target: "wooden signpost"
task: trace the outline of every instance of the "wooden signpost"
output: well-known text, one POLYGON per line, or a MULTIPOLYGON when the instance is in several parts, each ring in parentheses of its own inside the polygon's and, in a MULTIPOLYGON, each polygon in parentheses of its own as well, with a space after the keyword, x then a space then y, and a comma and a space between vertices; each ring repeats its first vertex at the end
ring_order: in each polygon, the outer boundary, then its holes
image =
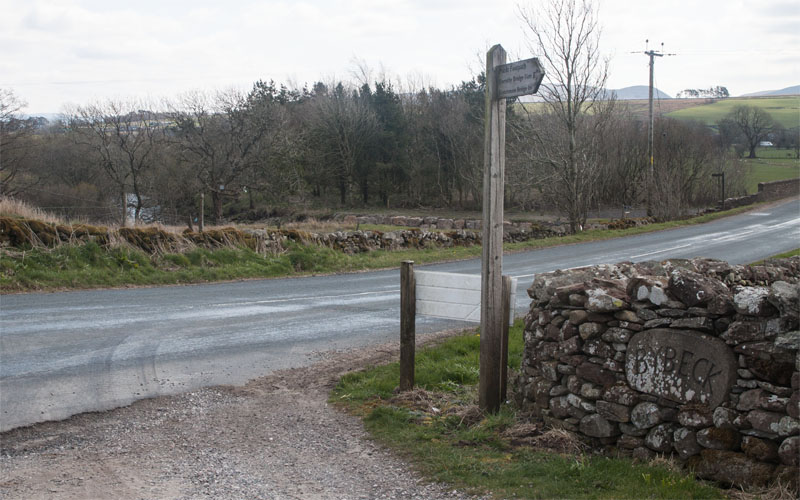
POLYGON ((506 98, 536 93, 545 74, 536 58, 506 64, 506 52, 498 43, 487 52, 486 81, 485 143, 484 160, 481 307, 480 369, 479 380, 479 405, 484 411, 495 412, 499 409, 504 385, 502 381, 503 368, 503 338, 502 267, 504 178, 505 148, 505 120, 506 98))
POLYGON ((474 321, 479 307, 481 328, 480 350, 479 405, 485 411, 496 412, 506 395, 508 327, 514 304, 512 292, 516 290, 516 282, 507 276, 502 276, 502 261, 506 99, 537 92, 545 73, 536 58, 506 64, 506 52, 500 45, 496 45, 487 54, 483 211, 482 270, 480 281, 480 299, 478 305, 475 278, 431 272, 419 274, 420 280, 416 280, 412 262, 404 262, 401 271, 401 331, 400 390, 412 389, 414 382, 414 318, 416 313, 474 321))

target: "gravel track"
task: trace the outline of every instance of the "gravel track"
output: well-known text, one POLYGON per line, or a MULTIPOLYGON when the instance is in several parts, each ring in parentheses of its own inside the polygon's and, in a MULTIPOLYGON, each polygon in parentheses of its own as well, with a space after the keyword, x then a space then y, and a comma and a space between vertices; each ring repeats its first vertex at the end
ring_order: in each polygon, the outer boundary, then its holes
MULTIPOLYGON (((47 498, 70 499, 110 498, 121 499, 194 499, 211 498, 234 499, 464 499, 473 497, 440 484, 426 482, 406 463, 368 438, 359 419, 332 408, 327 402, 329 391, 343 373, 396 359, 398 348, 395 343, 339 352, 319 353, 321 361, 309 367, 281 371, 253 381, 242 387, 215 387, 175 396, 150 399, 107 412, 81 414, 60 422, 49 422, 0 433, 0 497, 6 499, 28 499, 47 498)), ((446 337, 454 332, 426 335, 425 343, 446 337)))

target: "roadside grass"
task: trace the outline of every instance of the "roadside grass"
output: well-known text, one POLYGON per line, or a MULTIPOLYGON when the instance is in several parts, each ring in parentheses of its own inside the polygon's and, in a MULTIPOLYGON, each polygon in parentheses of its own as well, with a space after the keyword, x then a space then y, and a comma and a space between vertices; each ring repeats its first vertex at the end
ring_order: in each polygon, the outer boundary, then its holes
MULTIPOLYGON (((93 242, 77 245, 63 245, 53 249, 35 248, 23 251, 5 248, 0 251, 0 292, 20 292, 109 287, 181 284, 256 278, 275 278, 383 269, 398 267, 402 261, 412 260, 418 265, 475 258, 481 255, 481 246, 415 249, 392 251, 375 251, 349 255, 324 247, 293 244, 283 254, 262 256, 250 250, 233 248, 213 250, 195 249, 183 254, 149 255, 125 246, 106 249, 93 242)), ((706 222, 754 209, 759 205, 753 205, 682 220, 659 223, 619 230, 591 230, 573 235, 534 240, 503 245, 506 252, 516 252, 628 236, 706 222)))
MULTIPOLYGON (((437 346, 418 350, 416 357, 416 389, 406 393, 394 394, 399 381, 399 364, 393 363, 345 375, 331 393, 330 402, 363 418, 365 426, 376 440, 390 447, 411 462, 413 466, 430 480, 444 482, 471 492, 502 498, 724 498, 720 490, 697 481, 685 473, 667 465, 637 464, 626 458, 612 458, 586 453, 578 441, 562 431, 545 430, 538 424, 531 424, 509 404, 504 404, 497 415, 484 415, 476 408, 480 336, 473 330, 461 336, 451 338, 437 346), (520 441, 521 431, 529 439, 520 441)), ((509 366, 518 370, 523 348, 523 325, 519 319, 509 333, 509 366)))
POLYGON ((772 256, 770 259, 773 259, 788 258, 796 256, 800 256, 800 248, 799 248, 792 250, 772 256))
POLYGON ((725 217, 739 214, 756 208, 762 204, 751 205, 679 220, 656 223, 624 229, 594 230, 588 230, 580 233, 554 238, 548 238, 508 244, 503 245, 505 251, 523 251, 559 245, 572 244, 604 240, 653 232, 706 223, 725 217))
POLYGON ((731 112, 735 106, 740 105, 754 106, 767 111, 774 120, 787 128, 796 127, 800 110, 800 97, 795 96, 787 97, 732 98, 716 100, 712 103, 689 107, 667 113, 667 117, 686 120, 695 120, 710 126, 716 127, 717 122, 731 112))
POLYGON ((756 265, 762 264, 770 260, 775 259, 789 258, 791 257, 800 256, 800 247, 792 250, 771 256, 765 259, 760 260, 751 264, 756 265))

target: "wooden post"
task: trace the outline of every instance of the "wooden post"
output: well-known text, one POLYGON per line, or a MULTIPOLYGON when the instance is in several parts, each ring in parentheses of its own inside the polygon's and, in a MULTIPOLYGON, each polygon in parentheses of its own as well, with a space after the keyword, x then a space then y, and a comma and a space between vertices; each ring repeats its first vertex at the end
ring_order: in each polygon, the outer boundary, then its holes
POLYGON ((403 261, 401 267, 401 325, 400 348, 400 391, 410 390, 414 387, 415 365, 415 344, 416 284, 413 267, 413 261, 403 261))
POLYGON ((122 189, 121 198, 122 207, 121 222, 121 227, 126 227, 127 223, 127 197, 124 189, 122 189))
POLYGON ((498 44, 491 48, 487 54, 486 81, 486 95, 483 198, 481 309, 480 365, 479 384, 479 407, 486 412, 496 412, 500 405, 500 389, 502 330, 504 321, 502 303, 502 258, 505 128, 505 98, 497 100, 497 76, 496 67, 506 63, 506 51, 498 44))
POLYGON ((511 276, 503 276, 502 283, 502 308, 504 317, 502 333, 501 350, 501 363, 500 386, 500 403, 506 401, 507 397, 508 361, 509 330, 511 313, 513 305, 511 304, 512 280, 511 276))
POLYGON ((201 193, 200 206, 199 228, 199 232, 203 233, 204 229, 204 193, 201 193))

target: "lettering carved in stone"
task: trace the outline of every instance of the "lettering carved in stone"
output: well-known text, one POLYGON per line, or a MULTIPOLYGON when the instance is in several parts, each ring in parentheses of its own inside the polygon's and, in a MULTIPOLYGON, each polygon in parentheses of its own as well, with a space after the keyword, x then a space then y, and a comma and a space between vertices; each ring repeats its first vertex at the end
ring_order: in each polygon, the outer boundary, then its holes
POLYGON ((732 351, 722 340, 690 331, 674 329, 654 329, 641 332, 633 336, 628 345, 626 361, 626 374, 629 385, 636 390, 682 403, 701 403, 706 404, 713 409, 725 401, 736 378, 737 363, 732 351))

